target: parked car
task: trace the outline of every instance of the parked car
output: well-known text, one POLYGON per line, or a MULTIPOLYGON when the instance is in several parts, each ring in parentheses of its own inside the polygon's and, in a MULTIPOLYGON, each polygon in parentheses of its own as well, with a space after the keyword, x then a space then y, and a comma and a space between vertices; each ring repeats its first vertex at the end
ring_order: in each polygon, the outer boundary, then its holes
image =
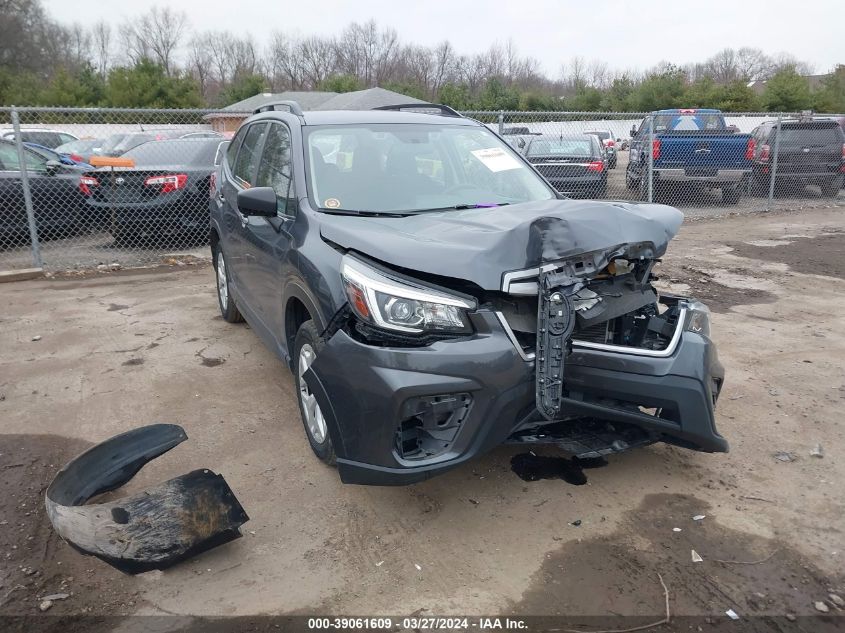
POLYGON ((720 111, 712 109, 672 109, 659 111, 653 116, 647 116, 639 127, 631 130, 632 139, 626 176, 626 184, 629 189, 639 190, 641 199, 647 199, 649 154, 653 155, 653 200, 664 199, 672 186, 683 185, 687 188, 697 185, 703 189, 721 189, 723 203, 732 204, 739 202, 744 184, 750 176, 755 147, 751 134, 739 134, 730 129, 720 111))
MULTIPOLYGON (((521 155, 483 125, 442 106, 442 115, 380 110, 303 112, 294 102, 285 104, 292 112, 268 111, 252 116, 240 127, 211 183, 211 243, 221 315, 231 324, 246 319, 256 334, 292 370, 306 437, 317 458, 336 466, 344 483, 409 484, 443 473, 505 442, 554 444, 574 454, 592 457, 661 440, 700 451, 727 451, 727 443, 715 428, 714 407, 725 376, 709 334, 708 310, 695 300, 657 294, 651 284, 651 269, 681 225, 683 214, 668 206, 618 202, 578 201, 562 198, 521 155)), ((578 143, 599 144, 592 136, 578 143)))
POLYGON ((208 219, 208 203, 210 180, 221 141, 216 139, 176 139, 147 142, 128 151, 122 157, 134 160, 134 167, 105 167, 85 172, 79 184, 90 208, 94 210, 119 245, 136 245, 159 242, 167 236, 180 235, 205 236, 208 219))
POLYGON ((775 179, 776 187, 793 190, 802 189, 807 185, 818 185, 823 196, 834 197, 842 187, 845 176, 845 134, 837 121, 832 119, 788 119, 782 120, 779 133, 776 121, 765 122, 751 131, 756 143, 753 166, 753 192, 759 195, 768 195, 773 165, 774 149, 777 143, 778 152, 777 169, 775 179))
POLYGON ((615 139, 612 132, 609 130, 595 130, 583 132, 586 134, 596 135, 604 147, 606 151, 608 159, 608 169, 616 169, 618 159, 617 154, 618 149, 617 142, 621 143, 621 139, 615 139))
POLYGON ((90 158, 101 148, 106 139, 79 139, 61 145, 55 148, 55 151, 68 157, 78 163, 90 163, 90 158))
POLYGON ((25 143, 23 144, 44 157, 47 161, 52 160, 59 162, 64 165, 80 165, 85 168, 91 168, 91 165, 86 163, 83 161, 75 161, 70 155, 61 153, 56 150, 52 149, 33 143, 25 143))
MULTIPOLYGON (((64 165, 57 161, 48 159, 32 148, 23 146, 35 220, 39 236, 44 238, 69 236, 75 233, 82 223, 83 200, 78 185, 83 168, 73 165, 64 165)), ((0 237, 0 244, 7 245, 16 243, 30 235, 21 177, 21 168, 16 144, 9 140, 0 140, 0 237)))
MULTIPOLYGON (((21 137, 23 142, 35 143, 52 149, 71 141, 77 140, 77 137, 69 133, 46 129, 25 128, 21 130, 21 137)), ((15 141, 15 134, 14 130, 5 130, 2 134, 2 139, 15 141)))
POLYGON ((550 136, 535 137, 527 145, 524 153, 527 158, 555 189, 571 197, 579 197, 602 198, 606 196, 607 186, 607 159, 603 148, 596 135, 582 134, 568 137, 550 136))
POLYGON ((114 143, 108 144, 101 149, 98 155, 109 156, 114 157, 123 155, 133 148, 150 141, 157 141, 186 138, 211 139, 223 140, 223 135, 211 131, 191 132, 186 132, 182 130, 162 129, 164 130, 148 130, 130 133, 124 135, 114 143))

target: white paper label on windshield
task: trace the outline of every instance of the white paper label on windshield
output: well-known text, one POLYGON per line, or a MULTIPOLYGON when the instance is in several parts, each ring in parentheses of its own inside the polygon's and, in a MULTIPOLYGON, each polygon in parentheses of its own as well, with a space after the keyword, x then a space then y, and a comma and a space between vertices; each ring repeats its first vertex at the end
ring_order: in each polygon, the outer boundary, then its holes
POLYGON ((488 168, 491 172, 498 172, 508 170, 517 169, 523 167, 518 160, 501 148, 490 148, 471 151, 472 155, 488 168))

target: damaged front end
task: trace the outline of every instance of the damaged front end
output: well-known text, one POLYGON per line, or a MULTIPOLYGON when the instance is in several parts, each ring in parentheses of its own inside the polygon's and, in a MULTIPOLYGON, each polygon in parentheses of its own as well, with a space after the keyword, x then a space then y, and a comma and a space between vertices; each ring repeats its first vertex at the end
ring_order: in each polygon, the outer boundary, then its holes
POLYGON ((711 416, 725 375, 710 341, 709 309, 698 301, 668 295, 660 296, 652 285, 655 260, 648 245, 628 244, 528 270, 508 273, 503 284, 503 294, 493 300, 501 321, 524 359, 535 362, 536 414, 530 414, 514 431, 509 441, 553 443, 582 458, 595 457, 662 440, 700 450, 727 450, 727 444, 716 434, 711 416), (676 356, 685 332, 691 333, 680 362, 689 360, 693 343, 702 342, 701 363, 690 364, 674 378, 676 356), (672 365, 669 377, 660 369, 672 365), (685 385, 682 377, 695 379, 685 385), (599 369, 611 370, 596 374, 599 369))
POLYGON ((429 228, 425 247, 389 252, 386 245, 421 230, 419 217, 397 220, 386 240, 380 219, 356 235, 335 224, 324 232, 343 253, 342 271, 348 302, 325 331, 325 347, 304 377, 326 416, 342 479, 347 483, 404 484, 431 477, 505 442, 555 444, 576 456, 593 457, 661 441, 705 452, 727 451, 727 442, 716 430, 714 408, 725 375, 709 335, 709 311, 693 299, 658 295, 652 271, 683 219, 678 210, 654 205, 559 202, 555 205, 492 210, 483 216, 458 213, 438 216, 437 232, 429 228))
POLYGON ((169 567, 180 561, 240 537, 239 527, 250 519, 222 476, 205 469, 196 470, 130 496, 115 501, 86 505, 91 498, 120 487, 132 479, 145 464, 186 440, 187 436, 179 425, 156 424, 135 429, 111 438, 93 447, 66 465, 56 476, 47 489, 45 503, 48 517, 57 533, 81 553, 97 557, 123 572, 132 574, 169 567))

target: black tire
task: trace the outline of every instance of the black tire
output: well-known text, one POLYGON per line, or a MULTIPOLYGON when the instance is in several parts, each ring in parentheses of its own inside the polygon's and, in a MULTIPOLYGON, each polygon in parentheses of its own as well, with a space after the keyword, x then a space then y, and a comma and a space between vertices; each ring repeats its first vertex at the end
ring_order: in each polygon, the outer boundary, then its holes
POLYGON ((751 194, 758 197, 767 197, 769 192, 769 181, 760 176, 753 176, 751 183, 751 194))
MULTIPOLYGON (((307 345, 313 353, 313 358, 307 363, 308 365, 325 349, 325 344, 316 326, 311 319, 302 324, 297 332, 294 343, 293 370, 295 380, 297 397, 301 417, 308 441, 315 455, 326 464, 332 466, 336 465, 336 454, 324 418, 323 420, 322 437, 316 437, 309 424, 309 414, 306 410, 306 402, 307 396, 314 398, 302 377, 301 364, 303 360, 303 350, 307 345)), ((318 404, 312 411, 321 416, 318 404)))
POLYGON ((723 204, 730 205, 735 205, 739 202, 741 195, 741 189, 738 185, 734 187, 722 187, 722 200, 723 204))
POLYGON ((842 178, 836 177, 825 183, 820 185, 821 193, 823 197, 836 197, 839 191, 842 187, 843 183, 842 178))
POLYGON ((118 225, 113 225, 110 231, 114 240, 114 245, 122 248, 129 247, 136 247, 140 245, 140 237, 138 234, 118 225))
POLYGON ((625 176, 625 184, 627 189, 633 191, 638 190, 639 185, 639 181, 632 176, 630 168, 627 168, 625 176))
POLYGON ((224 320, 230 323, 238 323, 244 320, 230 292, 231 285, 230 284, 231 278, 224 254, 218 244, 214 251, 214 264, 218 304, 222 316, 224 320))

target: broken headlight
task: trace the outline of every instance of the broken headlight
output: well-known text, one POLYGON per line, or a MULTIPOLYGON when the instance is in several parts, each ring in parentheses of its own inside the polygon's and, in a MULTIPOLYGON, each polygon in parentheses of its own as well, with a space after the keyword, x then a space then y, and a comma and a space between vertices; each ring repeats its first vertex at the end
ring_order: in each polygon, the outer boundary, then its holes
POLYGON ((344 255, 341 268, 343 280, 349 303, 357 317, 370 324, 385 329, 409 333, 449 332, 456 333, 471 331, 466 312, 476 307, 472 300, 455 296, 402 279, 395 278, 350 255, 344 255))
POLYGON ((693 300, 688 302, 686 306, 687 313, 685 327, 686 330, 692 332, 708 337, 710 336, 710 310, 706 305, 698 301, 693 300))

